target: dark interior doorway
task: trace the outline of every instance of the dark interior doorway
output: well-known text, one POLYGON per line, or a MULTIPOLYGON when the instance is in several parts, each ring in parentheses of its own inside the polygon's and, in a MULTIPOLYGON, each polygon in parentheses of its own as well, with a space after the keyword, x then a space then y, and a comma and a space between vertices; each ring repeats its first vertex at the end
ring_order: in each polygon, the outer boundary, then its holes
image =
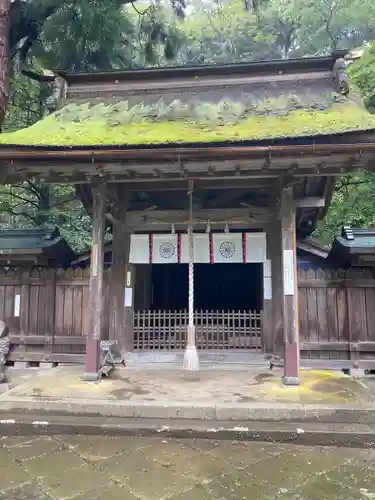
MULTIPOLYGON (((195 264, 194 268, 195 274, 195 285, 194 289, 196 310, 250 310, 261 311, 263 302, 263 265, 258 264, 195 264)), ((167 265, 152 265, 152 286, 151 309, 156 310, 182 310, 188 308, 188 264, 169 264, 167 265)))

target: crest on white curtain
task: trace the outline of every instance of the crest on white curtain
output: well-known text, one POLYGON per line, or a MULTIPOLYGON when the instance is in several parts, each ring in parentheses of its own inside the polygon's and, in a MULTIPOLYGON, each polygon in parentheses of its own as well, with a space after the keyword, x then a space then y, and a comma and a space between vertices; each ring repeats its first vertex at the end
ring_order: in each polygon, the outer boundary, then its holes
POLYGON ((178 238, 177 234, 152 234, 152 263, 159 264, 174 263, 178 263, 178 238))
POLYGON ((243 256, 242 233, 231 233, 216 233, 212 234, 213 259, 213 263, 243 263, 243 256))

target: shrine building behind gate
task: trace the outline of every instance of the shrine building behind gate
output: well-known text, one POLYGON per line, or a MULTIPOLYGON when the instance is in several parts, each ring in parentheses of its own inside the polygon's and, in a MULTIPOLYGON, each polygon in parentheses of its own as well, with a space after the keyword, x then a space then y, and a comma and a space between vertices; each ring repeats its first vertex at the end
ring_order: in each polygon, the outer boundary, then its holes
POLYGON ((1 135, 0 142, 3 182, 15 183, 32 177, 43 183, 71 183, 92 216, 93 228, 86 329, 86 371, 89 378, 97 375, 100 338, 107 337, 117 340, 124 353, 137 349, 182 349, 186 346, 187 306, 193 295, 197 347, 208 349, 253 349, 282 356, 285 362, 285 383, 298 384, 300 355, 296 247, 309 236, 328 209, 336 176, 363 168, 373 170, 375 151, 374 136, 375 118, 368 114, 349 85, 343 52, 330 57, 192 68, 178 68, 84 74, 60 74, 56 77, 52 114, 28 129, 1 135), (189 249, 187 231, 189 224, 193 231, 194 286, 188 294, 189 249), (111 262, 106 262, 104 236, 106 226, 112 230, 111 262))

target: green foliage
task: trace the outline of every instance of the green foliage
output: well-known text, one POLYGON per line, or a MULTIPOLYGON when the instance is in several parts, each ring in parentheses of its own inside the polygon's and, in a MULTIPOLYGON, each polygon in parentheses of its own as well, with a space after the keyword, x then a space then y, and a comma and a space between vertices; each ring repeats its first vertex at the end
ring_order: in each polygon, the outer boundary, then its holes
MULTIPOLYGON (((347 225, 355 227, 375 227, 375 173, 371 172, 363 172, 356 175, 350 175, 342 178, 337 182, 330 207, 324 220, 320 222, 316 231, 316 236, 320 237, 327 242, 331 242, 334 236, 339 234, 342 226, 347 225)), ((360 90, 366 105, 371 112, 375 114, 375 42, 371 46, 364 51, 363 56, 350 66, 349 70, 351 78, 360 90)))
POLYGON ((85 250, 89 247, 91 239, 91 220, 80 202, 76 197, 74 187, 65 185, 43 186, 31 181, 26 181, 14 186, 6 185, 0 185, 0 227, 25 228, 42 226, 46 224, 58 226, 62 235, 76 252, 85 250))
POLYGON ((178 54, 179 62, 184 64, 221 63, 249 60, 258 60, 297 57, 309 55, 324 55, 340 48, 355 48, 364 42, 375 38, 375 9, 373 0, 268 0, 260 2, 257 10, 244 11, 242 0, 234 0, 230 2, 216 2, 208 3, 201 0, 195 0, 192 12, 183 24, 183 29, 186 34, 186 42, 178 54))
POLYGON ((369 48, 365 50, 361 58, 354 63, 350 68, 350 76, 359 88, 363 96, 365 104, 371 112, 375 113, 375 41, 369 48))
POLYGON ((7 113, 3 125, 3 130, 12 131, 29 126, 33 124, 42 118, 45 112, 45 102, 50 90, 48 85, 38 82, 27 77, 21 73, 15 72, 12 76, 10 84, 10 99, 8 105, 7 113))
POLYGON ((315 235, 327 243, 331 243, 334 236, 339 235, 342 226, 347 225, 354 227, 375 227, 375 174, 368 172, 362 172, 355 175, 350 175, 343 177, 337 182, 330 207, 327 215, 324 220, 319 223, 315 235))

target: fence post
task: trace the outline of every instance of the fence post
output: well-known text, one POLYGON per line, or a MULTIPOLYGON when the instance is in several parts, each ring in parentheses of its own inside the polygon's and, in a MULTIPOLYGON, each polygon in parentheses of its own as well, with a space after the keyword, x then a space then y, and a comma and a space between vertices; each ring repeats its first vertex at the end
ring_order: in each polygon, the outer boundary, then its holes
POLYGON ((46 362, 50 361, 50 357, 52 353, 55 333, 55 312, 56 290, 56 278, 57 270, 53 269, 48 269, 45 275, 45 288, 46 298, 45 321, 45 334, 44 355, 43 360, 46 362))
POLYGON ((30 270, 21 271, 21 285, 20 308, 20 338, 19 357, 21 361, 24 359, 27 349, 25 342, 25 337, 29 336, 29 320, 30 298, 30 270))

